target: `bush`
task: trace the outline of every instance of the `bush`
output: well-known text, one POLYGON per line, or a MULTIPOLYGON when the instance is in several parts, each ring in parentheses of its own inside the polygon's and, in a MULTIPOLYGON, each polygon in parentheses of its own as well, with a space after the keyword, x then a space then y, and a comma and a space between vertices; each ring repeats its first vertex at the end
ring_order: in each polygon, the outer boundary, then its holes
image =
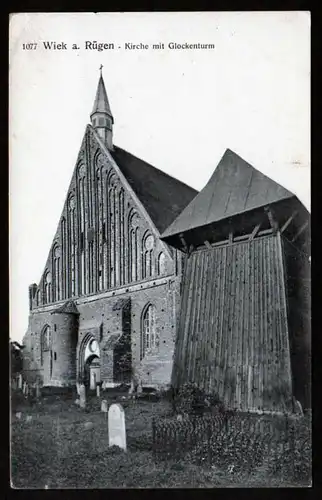
POLYGON ((201 415, 207 412, 216 413, 222 413, 227 412, 226 408, 217 395, 209 394, 206 393, 194 384, 186 383, 180 389, 176 390, 172 388, 169 392, 171 396, 172 407, 175 414, 192 415, 201 415))

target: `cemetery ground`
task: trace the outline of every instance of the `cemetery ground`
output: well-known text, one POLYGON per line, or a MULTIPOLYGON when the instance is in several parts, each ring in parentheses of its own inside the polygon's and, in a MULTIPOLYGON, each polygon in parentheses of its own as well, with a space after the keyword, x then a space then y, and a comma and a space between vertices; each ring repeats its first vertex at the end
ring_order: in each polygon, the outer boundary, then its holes
POLYGON ((129 399, 126 392, 104 391, 99 398, 92 396, 88 398, 85 411, 75 404, 76 394, 67 394, 63 396, 48 395, 32 402, 25 399, 18 390, 12 395, 11 440, 11 483, 14 488, 48 489, 81 488, 203 488, 230 487, 286 487, 299 486, 279 477, 268 477, 266 469, 264 465, 249 473, 229 471, 208 465, 195 465, 188 460, 156 460, 152 451, 152 418, 164 417, 171 414, 171 405, 167 400, 129 399), (100 412, 102 399, 106 399, 109 405, 116 402, 123 406, 125 414, 127 441, 127 453, 116 447, 109 448, 107 414, 100 412))

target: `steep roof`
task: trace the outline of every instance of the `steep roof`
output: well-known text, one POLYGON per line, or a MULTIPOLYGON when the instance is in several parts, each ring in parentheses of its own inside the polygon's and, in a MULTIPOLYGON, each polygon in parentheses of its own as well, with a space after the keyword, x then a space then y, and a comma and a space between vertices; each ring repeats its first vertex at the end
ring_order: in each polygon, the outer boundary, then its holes
POLYGON ((112 116, 111 110, 106 91, 104 81, 102 75, 100 75, 95 99, 93 109, 91 115, 92 115, 97 112, 101 112, 106 113, 112 116))
POLYGON ((203 189, 191 202, 165 231, 161 238, 165 238, 199 227, 215 222, 294 196, 293 194, 257 170, 231 150, 227 149, 209 181, 203 189))
POLYGON ((137 157, 114 145, 114 150, 110 152, 118 166, 147 211, 158 230, 162 232, 166 229, 199 192, 178 180, 170 176, 137 157))

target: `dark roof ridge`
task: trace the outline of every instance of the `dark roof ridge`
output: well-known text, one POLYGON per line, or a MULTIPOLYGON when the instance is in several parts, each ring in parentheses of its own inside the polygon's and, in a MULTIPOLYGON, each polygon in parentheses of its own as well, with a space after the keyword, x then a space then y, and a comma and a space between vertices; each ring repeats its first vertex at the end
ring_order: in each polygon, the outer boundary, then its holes
POLYGON ((173 176, 161 170, 148 162, 128 151, 116 145, 113 147, 125 153, 130 155, 136 159, 144 163, 151 168, 155 170, 160 174, 173 180, 174 180, 184 186, 198 193, 199 191, 180 180, 173 176))

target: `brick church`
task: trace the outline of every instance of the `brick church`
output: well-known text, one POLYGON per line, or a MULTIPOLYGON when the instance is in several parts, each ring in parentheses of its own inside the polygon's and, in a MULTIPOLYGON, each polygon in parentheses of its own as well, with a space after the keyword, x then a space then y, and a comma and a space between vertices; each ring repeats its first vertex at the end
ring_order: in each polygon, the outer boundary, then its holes
POLYGON ((296 196, 257 170, 233 152, 227 149, 209 181, 200 193, 113 144, 113 118, 101 74, 92 113, 82 143, 62 213, 41 280, 29 288, 30 313, 28 330, 24 338, 25 372, 40 377, 45 386, 71 386, 81 382, 93 389, 98 381, 106 387, 136 381, 144 386, 159 388, 171 384, 175 389, 191 381, 206 393, 215 393, 230 408, 255 411, 293 411, 298 401, 304 409, 311 406, 311 343, 310 214, 296 196))
POLYGON ((81 381, 90 386, 100 381, 106 387, 121 383, 129 383, 134 376, 141 381, 142 385, 161 386, 170 381, 174 346, 177 330, 182 270, 182 252, 170 247, 160 239, 160 235, 197 194, 195 190, 115 145, 113 141, 113 128, 114 120, 101 73, 90 119, 91 124, 87 125, 64 206, 40 282, 29 287, 30 312, 28 329, 24 339, 26 372, 34 378, 38 376, 46 386, 69 386, 81 381))

